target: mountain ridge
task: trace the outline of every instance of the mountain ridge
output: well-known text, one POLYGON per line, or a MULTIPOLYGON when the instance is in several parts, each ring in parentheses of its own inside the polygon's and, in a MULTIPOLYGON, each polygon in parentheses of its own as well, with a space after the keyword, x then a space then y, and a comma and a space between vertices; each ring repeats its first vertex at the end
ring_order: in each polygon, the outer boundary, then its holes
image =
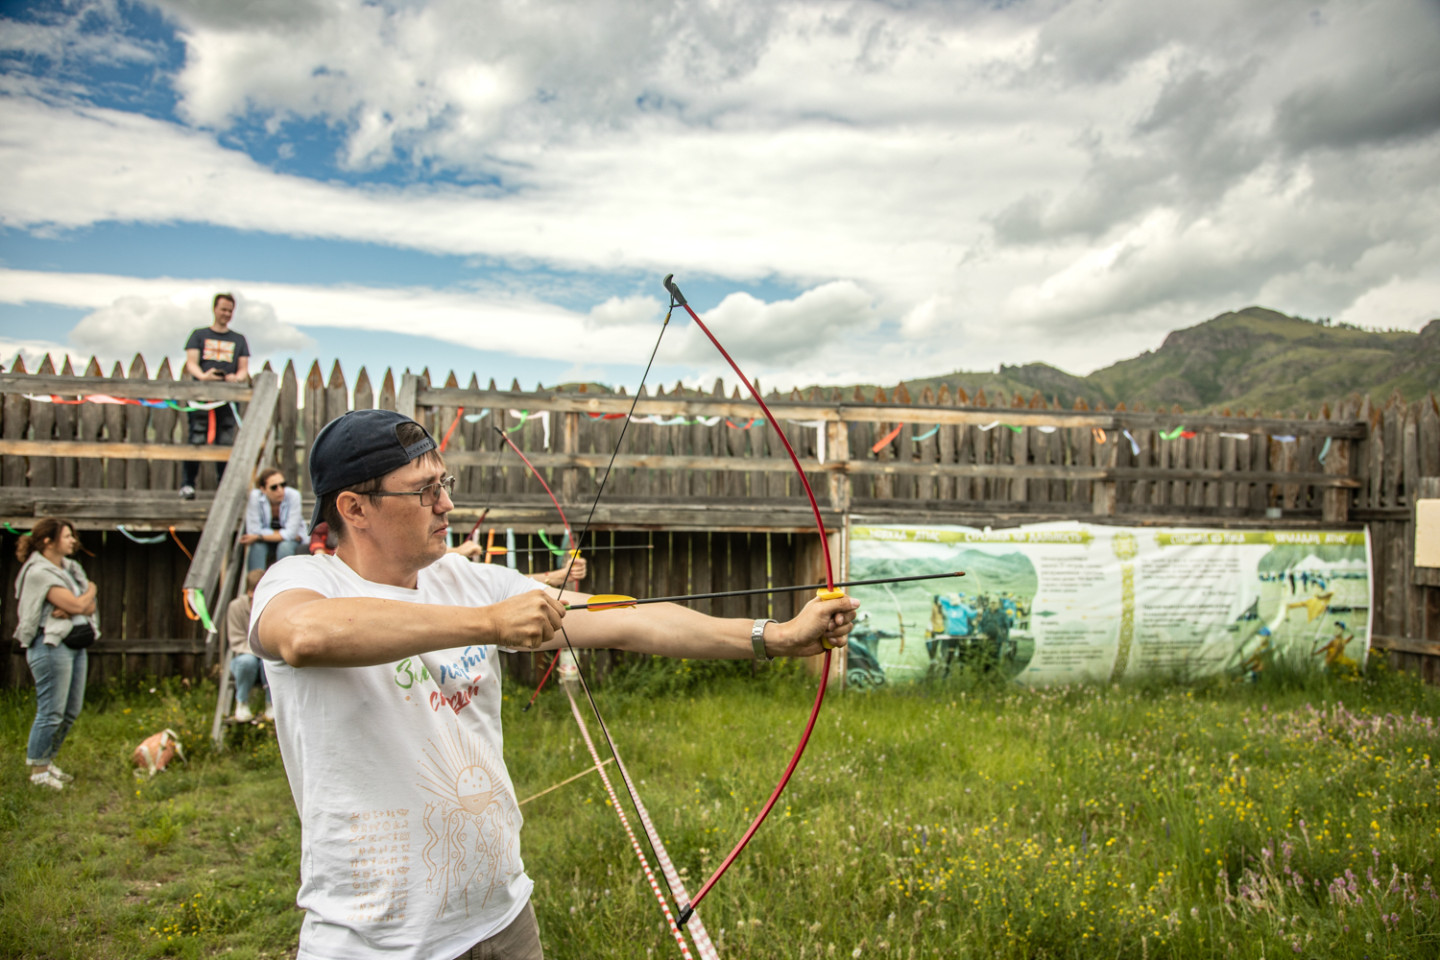
POLYGON ((1073 405, 1159 409, 1178 407, 1197 414, 1227 410, 1286 414, 1306 411, 1359 393, 1382 401, 1395 393, 1408 402, 1440 391, 1440 319, 1432 320, 1419 332, 1367 330, 1348 324, 1291 316, 1260 306, 1250 306, 1168 334, 1160 347, 1080 377, 1043 362, 1001 366, 997 372, 954 372, 939 376, 911 379, 895 386, 863 384, 840 388, 844 391, 903 390, 916 400, 926 387, 938 391, 943 384, 952 393, 1035 396, 1067 409, 1073 405))

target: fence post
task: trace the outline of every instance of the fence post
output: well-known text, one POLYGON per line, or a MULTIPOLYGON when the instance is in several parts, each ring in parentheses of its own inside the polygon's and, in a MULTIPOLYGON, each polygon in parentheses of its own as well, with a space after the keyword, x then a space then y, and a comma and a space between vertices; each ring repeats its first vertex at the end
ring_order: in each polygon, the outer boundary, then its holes
MULTIPOLYGON (((826 434, 826 461, 836 461, 847 468, 851 458, 849 438, 849 425, 843 420, 827 420, 822 427, 826 434)), ((839 471, 827 471, 830 503, 832 510, 844 516, 850 510, 852 495, 852 482, 847 469, 839 471)))
MULTIPOLYGON (((580 412, 566 412, 560 425, 560 452, 573 455, 579 452, 579 444, 580 412)), ((574 504, 579 502, 580 467, 568 466, 563 471, 561 478, 561 498, 565 503, 574 504)))
MULTIPOLYGON (((1092 516, 1114 516, 1117 508, 1117 481, 1111 480, 1095 481, 1092 487, 1092 516)), ((1113 470, 1117 462, 1118 442, 1121 438, 1118 425, 1105 434, 1105 442, 1097 452, 1098 465, 1113 470)))
MULTIPOLYGON (((1351 490, 1347 488, 1326 487, 1322 496, 1322 519, 1329 524, 1348 524, 1351 495, 1351 490)), ((1351 453, 1353 441, 1348 438, 1331 438, 1329 450, 1323 462, 1323 469, 1326 475, 1349 478, 1350 474, 1351 453)), ((1337 412, 1349 410, 1349 404, 1342 404, 1337 412)))
POLYGON ((417 375, 407 372, 401 377, 401 385, 395 400, 395 411, 412 419, 416 419, 418 392, 421 378, 417 375))

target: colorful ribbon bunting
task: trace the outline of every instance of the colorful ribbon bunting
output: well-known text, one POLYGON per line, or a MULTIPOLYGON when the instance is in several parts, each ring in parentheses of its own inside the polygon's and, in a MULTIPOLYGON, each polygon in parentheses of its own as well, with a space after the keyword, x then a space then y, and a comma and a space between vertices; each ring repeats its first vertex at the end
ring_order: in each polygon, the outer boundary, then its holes
POLYGON ((871 448, 872 454, 878 455, 882 449, 886 447, 899 435, 903 428, 904 424, 900 423, 873 444, 871 448))

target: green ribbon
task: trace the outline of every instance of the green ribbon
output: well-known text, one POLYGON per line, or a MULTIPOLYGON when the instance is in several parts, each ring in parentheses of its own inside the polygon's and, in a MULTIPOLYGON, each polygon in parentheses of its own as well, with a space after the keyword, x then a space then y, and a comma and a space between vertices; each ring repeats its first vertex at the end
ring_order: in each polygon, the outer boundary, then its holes
POLYGON ((540 529, 537 533, 539 538, 544 546, 557 558, 564 557, 565 553, 562 547, 556 545, 548 539, 544 530, 540 529))
POLYGON ((1183 425, 1177 427, 1168 433, 1163 432, 1158 432, 1158 435, 1165 440, 1174 440, 1186 429, 1183 425))
POLYGON ((192 607, 199 617, 202 624, 205 628, 207 632, 215 632, 215 628, 210 616, 202 591, 198 588, 192 590, 192 607))
POLYGON ((23 535, 23 532, 15 529, 10 523, 6 522, 1 525, 7 531, 18 536, 19 535, 23 535))

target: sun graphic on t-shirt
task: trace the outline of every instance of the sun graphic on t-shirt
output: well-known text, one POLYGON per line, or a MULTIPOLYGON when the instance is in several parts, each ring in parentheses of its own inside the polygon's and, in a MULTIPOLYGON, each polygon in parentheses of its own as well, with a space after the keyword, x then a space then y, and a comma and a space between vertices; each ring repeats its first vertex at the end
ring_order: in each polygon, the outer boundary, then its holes
POLYGON ((421 857, 427 868, 426 886, 440 897, 437 918, 458 907, 469 917, 472 904, 482 909, 495 889, 505 886, 520 869, 518 850, 519 813, 514 797, 500 772, 500 764, 480 737, 465 737, 463 744, 458 738, 438 745, 432 740, 422 756, 419 786, 437 799, 426 803, 422 821, 427 839, 421 857))
POLYGON ((493 778, 485 768, 478 766, 471 766, 460 772, 456 779, 456 797, 461 807, 471 814, 479 815, 496 802, 495 796, 496 792, 493 778))

